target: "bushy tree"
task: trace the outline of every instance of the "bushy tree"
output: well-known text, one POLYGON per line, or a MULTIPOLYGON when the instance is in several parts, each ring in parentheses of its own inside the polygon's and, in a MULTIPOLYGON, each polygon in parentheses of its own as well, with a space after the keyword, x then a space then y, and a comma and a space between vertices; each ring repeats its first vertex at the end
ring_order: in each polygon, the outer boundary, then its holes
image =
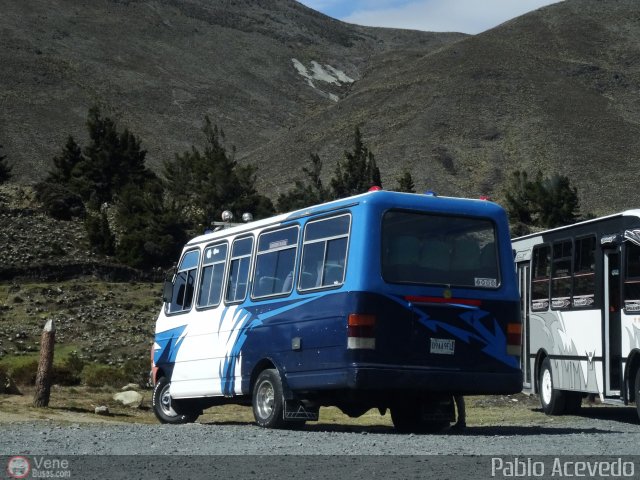
POLYGON ((115 250, 116 256, 121 262, 136 268, 148 269, 157 266, 167 266, 173 263, 177 257, 182 246, 186 241, 185 225, 181 214, 166 203, 163 186, 159 181, 146 182, 142 189, 132 184, 125 186, 120 192, 116 206, 116 217, 118 227, 122 232, 115 250))
POLYGON ((106 212, 102 211, 103 212, 93 212, 88 215, 85 220, 85 227, 91 248, 98 253, 106 255, 113 255, 115 250, 115 237, 111 230, 106 212))
POLYGON ((48 206, 50 214, 57 218, 69 218, 77 213, 84 213, 84 203, 90 210, 85 220, 85 225, 90 245, 96 252, 107 255, 116 255, 121 262, 136 268, 171 265, 185 240, 185 229, 179 215, 167 204, 162 182, 145 164, 146 151, 141 148, 141 141, 127 129, 120 130, 112 119, 102 116, 98 108, 94 106, 89 112, 87 120, 89 143, 83 150, 70 135, 59 155, 53 159, 53 168, 46 180, 37 186, 37 192, 44 204, 48 206), (106 214, 111 208, 115 209, 115 214, 106 214))
POLYGON ((355 131, 354 140, 354 148, 352 152, 345 151, 343 161, 338 161, 336 167, 334 176, 330 182, 333 196, 335 198, 341 198, 366 192, 373 186, 382 186, 379 168, 377 167, 374 154, 363 143, 360 129, 357 127, 355 131))
POLYGON ((329 193, 321 181, 322 162, 318 154, 314 153, 310 155, 311 167, 302 167, 302 171, 305 177, 305 181, 300 180, 296 180, 293 188, 284 194, 280 194, 277 200, 278 211, 283 212, 291 211, 322 203, 329 200, 329 193))
POLYGON ((515 234, 529 233, 530 227, 553 228, 573 223, 579 220, 579 202, 577 189, 572 186, 568 177, 559 175, 555 175, 549 178, 543 178, 542 173, 538 171, 534 180, 530 180, 526 172, 522 171, 515 171, 507 183, 505 194, 506 206, 515 234))
MULTIPOLYGON (((5 155, 0 154, 0 184, 4 183, 10 179, 12 175, 11 173, 12 167, 8 162, 5 155)), ((0 144, 0 151, 4 147, 0 144)))
POLYGON ((224 132, 211 122, 206 116, 202 130, 205 136, 205 145, 202 152, 194 146, 190 150, 175 156, 174 160, 165 162, 163 173, 168 194, 175 208, 186 213, 186 217, 193 226, 208 224, 212 221, 220 219, 222 211, 229 210, 239 219, 245 212, 252 213, 257 218, 271 215, 275 209, 268 198, 258 194, 255 187, 256 173, 255 167, 251 165, 239 165, 235 159, 235 148, 229 153, 224 145, 224 132))
POLYGON ((75 217, 83 217, 85 214, 85 207, 81 198, 67 187, 63 184, 49 181, 45 181, 35 185, 36 199, 43 204, 46 212, 53 218, 60 220, 69 220, 75 217))

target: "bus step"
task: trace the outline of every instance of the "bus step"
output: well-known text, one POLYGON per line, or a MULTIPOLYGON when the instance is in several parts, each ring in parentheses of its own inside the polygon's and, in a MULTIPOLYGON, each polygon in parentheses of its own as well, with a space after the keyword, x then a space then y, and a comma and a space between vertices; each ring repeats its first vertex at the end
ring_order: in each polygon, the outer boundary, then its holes
POLYGON ((319 416, 319 407, 315 407, 305 406, 301 401, 295 400, 285 400, 284 417, 285 420, 302 420, 317 421, 319 416))

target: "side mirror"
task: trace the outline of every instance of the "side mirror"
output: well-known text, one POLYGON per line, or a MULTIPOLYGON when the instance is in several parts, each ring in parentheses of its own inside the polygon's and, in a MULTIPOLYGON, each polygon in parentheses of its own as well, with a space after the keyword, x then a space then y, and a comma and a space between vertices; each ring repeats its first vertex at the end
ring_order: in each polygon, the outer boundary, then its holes
POLYGON ((164 283, 163 289, 163 293, 162 298, 165 303, 170 303, 173 297, 173 282, 170 280, 166 280, 164 283))

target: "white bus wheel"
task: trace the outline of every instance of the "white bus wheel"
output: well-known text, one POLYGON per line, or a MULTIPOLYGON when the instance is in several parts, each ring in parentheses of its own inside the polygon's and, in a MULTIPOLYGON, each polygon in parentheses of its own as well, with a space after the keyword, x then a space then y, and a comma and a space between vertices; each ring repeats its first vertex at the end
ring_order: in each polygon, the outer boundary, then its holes
POLYGON ((563 392, 554 388, 551 364, 549 358, 545 358, 542 363, 540 371, 538 390, 540 398, 541 406, 544 412, 549 415, 561 415, 565 410, 565 397, 563 392))

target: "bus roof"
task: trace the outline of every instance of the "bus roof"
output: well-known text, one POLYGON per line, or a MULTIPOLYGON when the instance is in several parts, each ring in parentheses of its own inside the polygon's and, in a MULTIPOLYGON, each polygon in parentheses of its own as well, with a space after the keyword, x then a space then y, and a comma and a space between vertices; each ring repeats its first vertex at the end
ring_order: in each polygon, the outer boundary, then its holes
POLYGON ((477 216, 494 217, 503 213, 503 208, 497 204, 486 200, 438 196, 425 194, 418 194, 378 190, 320 204, 244 224, 240 224, 198 236, 189 241, 187 245, 191 245, 245 232, 297 219, 329 212, 361 204, 380 205, 403 209, 416 209, 427 210, 436 213, 446 213, 477 216))
POLYGON ((512 243, 537 237, 538 236, 545 235, 549 233, 562 231, 568 229, 578 226, 586 225, 596 223, 605 220, 625 216, 629 216, 640 217, 640 209, 632 209, 609 215, 583 221, 572 224, 545 230, 529 234, 512 239, 512 243))

